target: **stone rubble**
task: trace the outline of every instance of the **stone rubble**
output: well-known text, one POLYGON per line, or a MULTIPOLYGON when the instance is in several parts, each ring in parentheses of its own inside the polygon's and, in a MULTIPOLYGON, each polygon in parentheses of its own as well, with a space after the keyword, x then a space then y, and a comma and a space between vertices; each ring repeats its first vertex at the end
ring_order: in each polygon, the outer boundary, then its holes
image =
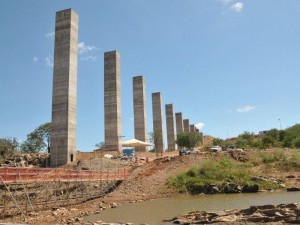
POLYGON ((186 225, 199 224, 216 224, 220 223, 233 224, 237 223, 244 224, 259 223, 286 224, 284 223, 300 224, 300 205, 295 203, 290 204, 270 205, 256 206, 252 206, 249 208, 241 210, 226 210, 218 212, 195 211, 188 214, 179 216, 169 220, 164 221, 167 222, 171 222, 175 224, 182 224, 186 225))
POLYGON ((10 157, 5 159, 3 163, 0 164, 0 167, 30 167, 28 168, 37 167, 42 167, 46 165, 46 160, 48 156, 48 154, 35 154, 29 153, 31 154, 26 154, 18 153, 20 154, 15 154, 10 157))

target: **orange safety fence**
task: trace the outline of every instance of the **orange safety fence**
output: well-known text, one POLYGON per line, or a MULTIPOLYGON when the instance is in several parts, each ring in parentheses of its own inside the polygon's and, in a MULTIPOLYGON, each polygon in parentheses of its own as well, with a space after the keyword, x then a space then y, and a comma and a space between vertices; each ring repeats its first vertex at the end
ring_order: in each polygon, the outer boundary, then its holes
POLYGON ((69 182, 82 181, 117 180, 121 180, 125 179, 128 175, 128 171, 124 170, 116 172, 87 171, 81 171, 60 169, 40 168, 18 168, 8 167, 6 168, 0 168, 0 183, 11 183, 26 182, 24 183, 33 182, 52 182, 56 181, 69 182))

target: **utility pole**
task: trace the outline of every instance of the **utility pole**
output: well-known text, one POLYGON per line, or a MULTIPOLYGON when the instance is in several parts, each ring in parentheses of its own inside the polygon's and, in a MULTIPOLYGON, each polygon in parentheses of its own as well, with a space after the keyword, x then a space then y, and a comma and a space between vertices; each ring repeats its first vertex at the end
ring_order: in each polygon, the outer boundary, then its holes
POLYGON ((280 130, 282 130, 282 127, 280 118, 277 120, 279 120, 280 130))

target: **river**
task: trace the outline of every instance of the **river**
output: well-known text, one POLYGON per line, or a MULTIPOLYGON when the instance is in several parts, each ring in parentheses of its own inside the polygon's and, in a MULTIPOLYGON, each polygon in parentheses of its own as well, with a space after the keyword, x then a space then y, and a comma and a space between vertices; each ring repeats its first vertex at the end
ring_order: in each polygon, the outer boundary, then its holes
POLYGON ((93 222, 99 220, 112 223, 115 222, 130 222, 138 225, 142 223, 146 223, 152 225, 168 225, 171 223, 161 222, 165 219, 170 219, 180 214, 184 214, 195 210, 216 211, 231 209, 240 209, 255 205, 290 203, 300 202, 300 192, 260 192, 262 193, 244 194, 222 194, 210 195, 188 196, 184 196, 172 198, 151 200, 142 202, 130 203, 122 205, 116 208, 106 210, 98 214, 91 215, 86 217, 85 220, 93 222))

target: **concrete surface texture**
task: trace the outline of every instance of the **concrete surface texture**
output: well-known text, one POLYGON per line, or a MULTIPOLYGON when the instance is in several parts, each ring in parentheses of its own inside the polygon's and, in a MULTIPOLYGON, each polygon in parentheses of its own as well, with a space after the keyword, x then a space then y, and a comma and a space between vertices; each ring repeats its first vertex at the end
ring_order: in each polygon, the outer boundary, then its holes
POLYGON ((189 119, 185 119, 183 120, 184 132, 189 132, 190 130, 190 128, 189 119))
POLYGON ((54 58, 53 81, 52 108, 52 136, 50 150, 50 158, 51 166, 55 167, 60 166, 75 160, 76 158, 76 120, 77 98, 77 62, 78 40, 78 15, 74 10, 69 9, 56 12, 55 37, 54 58))
POLYGON ((196 130, 195 131, 195 126, 196 125, 192 124, 190 126, 190 132, 195 132, 196 130))
POLYGON ((121 120, 121 91, 120 68, 120 53, 116 51, 104 52, 104 97, 105 131, 105 146, 107 150, 119 150, 121 143, 122 130, 121 125, 122 125, 121 120))
POLYGON ((166 121, 167 135, 168 151, 172 151, 176 150, 176 146, 175 139, 176 134, 174 120, 174 115, 173 104, 167 104, 165 105, 166 121))
POLYGON ((176 114, 175 112, 176 124, 176 131, 177 135, 182 132, 183 132, 183 121, 182 114, 181 112, 177 112, 176 114))
POLYGON ((153 122, 153 137, 156 150, 156 151, 161 153, 164 152, 164 138, 163 123, 162 104, 162 97, 160 92, 155 92, 157 93, 152 93, 152 102, 153 122))
MULTIPOLYGON (((146 142, 147 140, 147 120, 146 99, 146 91, 145 80, 143 76, 137 76, 133 77, 133 95, 134 115, 134 129, 135 139, 137 139, 146 142)), ((135 150, 138 151, 145 151, 147 147, 136 147, 135 150)))

